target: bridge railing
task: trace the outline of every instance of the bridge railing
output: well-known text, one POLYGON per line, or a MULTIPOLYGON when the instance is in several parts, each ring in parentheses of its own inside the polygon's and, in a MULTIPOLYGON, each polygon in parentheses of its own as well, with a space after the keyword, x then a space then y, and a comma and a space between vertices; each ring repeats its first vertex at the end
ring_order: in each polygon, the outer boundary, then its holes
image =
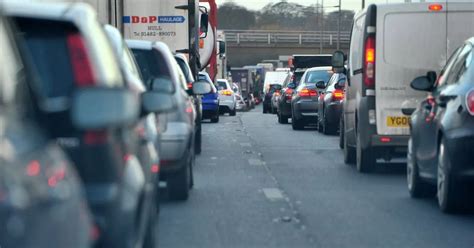
MULTIPOLYGON (((287 45, 291 44, 304 46, 305 45, 321 45, 321 41, 324 47, 336 45, 338 40, 338 31, 332 31, 317 32, 307 31, 288 31, 266 30, 223 30, 228 44, 237 44, 278 45, 287 45)), ((348 47, 350 40, 350 32, 344 31, 340 31, 340 47, 348 47)))

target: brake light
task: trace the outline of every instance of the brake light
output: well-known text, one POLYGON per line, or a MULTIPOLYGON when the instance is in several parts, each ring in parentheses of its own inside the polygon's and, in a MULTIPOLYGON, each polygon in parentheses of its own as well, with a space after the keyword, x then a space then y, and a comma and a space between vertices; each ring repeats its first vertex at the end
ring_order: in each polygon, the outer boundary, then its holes
POLYGON ((160 168, 159 164, 153 164, 151 167, 151 172, 157 174, 155 173, 159 173, 160 168))
POLYGON ((232 95, 232 91, 228 90, 224 90, 223 92, 222 90, 222 94, 226 96, 231 96, 232 95))
POLYGON ((99 131, 89 131, 85 132, 84 137, 84 143, 87 145, 93 145, 102 144, 106 142, 108 137, 108 135, 106 131, 105 130, 101 130, 99 131))
POLYGON ((273 93, 277 96, 280 96, 281 95, 280 90, 277 90, 273 93))
POLYGON ((191 82, 190 81, 187 85, 188 90, 191 90, 193 86, 193 83, 191 82))
POLYGON ((293 90, 288 88, 285 92, 286 100, 291 100, 292 98, 293 90))
POLYGON ((344 91, 340 89, 337 89, 333 92, 332 97, 332 101, 338 101, 343 100, 344 96, 344 91))
POLYGON ((71 58, 72 69, 76 85, 81 87, 94 85, 95 80, 93 74, 93 68, 91 64, 91 61, 87 52, 85 44, 83 39, 80 34, 76 33, 73 34, 69 34, 67 38, 67 45, 69 50, 69 54, 71 58))
POLYGON ((472 90, 467 94, 466 99, 466 105, 469 113, 473 116, 474 116, 474 89, 472 90))
POLYGON ((365 46, 364 67, 364 82, 367 88, 372 88, 375 86, 375 66, 376 60, 375 45, 375 36, 369 36, 366 40, 365 46))
POLYGON ((382 143, 390 143, 391 142, 391 138, 389 137, 381 137, 380 140, 382 143))
POLYGON ((441 11, 443 8, 444 7, 440 4, 430 4, 428 8, 429 8, 430 11, 441 11))
POLYGON ((36 176, 40 173, 41 169, 41 166, 38 160, 33 160, 27 165, 26 172, 28 176, 36 176))
POLYGON ((298 94, 300 97, 314 97, 318 95, 317 91, 315 90, 313 90, 305 88, 301 90, 298 94))

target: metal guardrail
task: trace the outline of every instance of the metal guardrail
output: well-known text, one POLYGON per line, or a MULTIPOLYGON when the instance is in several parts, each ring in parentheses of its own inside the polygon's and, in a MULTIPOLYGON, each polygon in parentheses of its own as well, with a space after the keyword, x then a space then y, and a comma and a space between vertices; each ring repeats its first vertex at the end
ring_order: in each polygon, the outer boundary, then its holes
MULTIPOLYGON (((313 32, 305 31, 287 31, 265 30, 223 30, 228 44, 250 44, 250 43, 262 45, 280 45, 286 45, 291 44, 304 46, 305 45, 321 45, 321 41, 323 46, 334 46, 337 44, 338 36, 338 31, 325 31, 322 33, 317 31, 313 32)), ((345 31, 340 33, 340 46, 347 47, 350 41, 350 32, 345 31)))

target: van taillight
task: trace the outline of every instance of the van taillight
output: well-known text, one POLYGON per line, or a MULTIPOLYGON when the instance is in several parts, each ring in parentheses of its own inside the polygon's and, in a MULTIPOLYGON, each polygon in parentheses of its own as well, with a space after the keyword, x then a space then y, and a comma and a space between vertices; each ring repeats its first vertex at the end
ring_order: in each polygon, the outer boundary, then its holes
POLYGON ((474 116, 474 89, 472 90, 467 94, 466 99, 466 105, 469 113, 473 116, 474 116))
POLYGON ((375 36, 369 36, 366 40, 365 46, 364 67, 364 84, 369 88, 373 88, 375 85, 375 66, 376 60, 375 45, 375 36))
POLYGON ((67 35, 67 44, 69 51, 73 73, 76 85, 81 87, 94 85, 95 83, 91 61, 87 52, 85 44, 83 39, 79 33, 75 33, 67 35))
POLYGON ((443 8, 444 7, 440 4, 430 4, 429 6, 429 10, 432 11, 441 11, 443 8))

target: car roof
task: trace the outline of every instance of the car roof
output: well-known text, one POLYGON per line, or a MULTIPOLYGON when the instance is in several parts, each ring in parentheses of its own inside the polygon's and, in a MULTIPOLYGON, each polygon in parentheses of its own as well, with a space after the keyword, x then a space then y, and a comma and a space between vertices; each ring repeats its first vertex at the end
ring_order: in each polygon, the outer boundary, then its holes
POLYGON ((326 66, 322 67, 313 67, 306 70, 308 71, 327 71, 332 70, 332 67, 330 66, 326 66))

